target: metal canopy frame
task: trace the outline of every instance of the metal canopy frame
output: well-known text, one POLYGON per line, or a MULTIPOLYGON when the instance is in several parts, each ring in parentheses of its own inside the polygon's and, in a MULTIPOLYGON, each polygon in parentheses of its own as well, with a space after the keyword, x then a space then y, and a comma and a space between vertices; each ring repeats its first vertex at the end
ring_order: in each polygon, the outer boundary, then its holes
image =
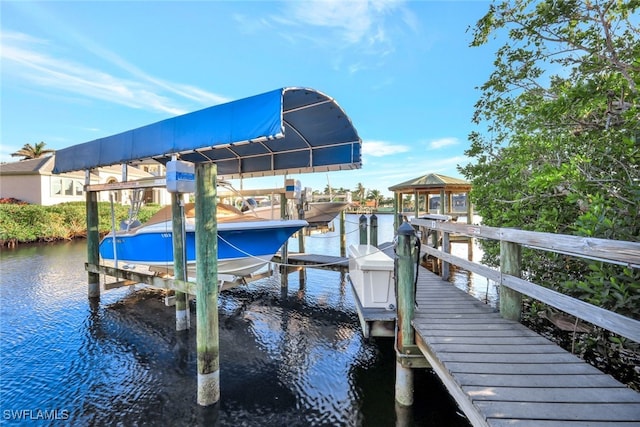
POLYGON ((164 164, 174 156, 193 163, 216 163, 219 174, 229 179, 237 178, 357 169, 361 167, 361 140, 350 119, 334 99, 316 90, 307 88, 283 88, 179 116, 121 133, 56 151, 54 173, 91 169, 117 164, 152 159, 164 164))

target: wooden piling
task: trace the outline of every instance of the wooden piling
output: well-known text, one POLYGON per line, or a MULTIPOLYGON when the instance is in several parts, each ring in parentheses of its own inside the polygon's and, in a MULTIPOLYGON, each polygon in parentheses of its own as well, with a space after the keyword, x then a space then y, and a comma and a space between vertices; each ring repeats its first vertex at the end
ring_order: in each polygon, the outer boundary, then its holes
POLYGON ((412 406, 414 401, 414 381, 412 368, 406 367, 402 365, 400 358, 397 358, 396 363, 396 371, 395 394, 397 404, 406 407, 412 406))
MULTIPOLYGON (((305 252, 304 231, 304 227, 298 231, 298 242, 299 246, 298 248, 298 252, 303 253, 305 252)), ((300 201, 303 203, 298 204, 298 219, 303 220, 305 219, 304 202, 304 196, 302 196, 302 200, 300 201)))
MULTIPOLYGON (((521 273, 521 246, 515 243, 504 241, 500 241, 500 269, 501 273, 508 274, 513 276, 520 277, 521 273)), ((503 318, 517 321, 521 321, 522 309, 522 294, 501 284, 500 289, 500 313, 503 318)))
MULTIPOLYGON (((417 251, 415 231, 409 223, 405 222, 398 228, 397 266, 396 271, 397 329, 396 344, 397 351, 403 354, 409 352, 408 347, 415 345, 414 331, 411 322, 414 314, 415 302, 415 274, 417 251)), ((406 406, 411 406, 413 402, 413 374, 410 368, 404 367, 399 359, 396 365, 396 377, 395 390, 397 403, 406 406)))
POLYGON ((402 207, 401 200, 401 193, 398 193, 394 192, 393 202, 394 206, 394 230, 397 230, 402 223, 402 216, 401 211, 402 207))
MULTIPOLYGON (((97 198, 97 192, 91 191, 86 191, 86 212, 87 234, 87 262, 91 265, 99 265, 99 222, 97 198)), ((88 272, 88 298, 100 298, 100 275, 96 273, 88 272)))
POLYGON ((195 165, 196 179, 195 206, 196 220, 196 272, 197 282, 196 299, 197 321, 197 403, 203 407, 217 403, 220 397, 218 306, 218 274, 217 257, 218 253, 216 207, 217 192, 216 188, 217 166, 212 163, 200 163, 195 165))
MULTIPOLYGON (((304 227, 298 231, 298 253, 305 253, 304 232, 304 227)), ((299 271, 299 290, 304 290, 306 286, 306 269, 302 267, 299 271)), ((305 220, 305 213, 304 208, 305 200, 304 191, 301 197, 300 204, 298 204, 298 219, 305 220)))
POLYGON ((346 258, 346 232, 345 228, 346 224, 346 213, 343 209, 340 213, 340 256, 344 258, 345 256, 346 258))
POLYGON ((370 218, 370 235, 369 239, 370 245, 377 247, 378 245, 378 222, 376 214, 372 214, 370 218))
MULTIPOLYGON (((172 217, 172 234, 173 242, 174 278, 185 281, 187 280, 186 269, 185 237, 184 232, 184 218, 182 202, 182 195, 179 193, 171 193, 172 217)), ((183 331, 189 329, 190 325, 188 307, 188 294, 175 291, 176 327, 176 331, 183 331)))
MULTIPOLYGON (((285 298, 288 292, 288 239, 283 245, 280 250, 281 254, 282 264, 279 269, 281 276, 281 295, 285 298)), ((280 193, 280 214, 282 219, 289 219, 286 212, 287 206, 287 201, 285 193, 280 193)))
POLYGON ((368 244, 367 243, 367 219, 366 217, 363 213, 359 218, 359 244, 364 245, 368 244))

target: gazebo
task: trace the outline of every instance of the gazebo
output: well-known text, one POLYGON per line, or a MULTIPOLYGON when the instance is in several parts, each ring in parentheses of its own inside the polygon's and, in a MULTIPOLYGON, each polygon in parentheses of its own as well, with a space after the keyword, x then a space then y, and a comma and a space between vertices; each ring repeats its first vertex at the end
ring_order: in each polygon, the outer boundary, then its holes
POLYGON ((468 224, 472 222, 472 206, 468 196, 472 187, 470 183, 461 179, 438 174, 431 173, 395 185, 387 188, 394 193, 395 204, 397 213, 410 214, 417 216, 428 214, 439 214, 457 217, 466 215, 468 224))

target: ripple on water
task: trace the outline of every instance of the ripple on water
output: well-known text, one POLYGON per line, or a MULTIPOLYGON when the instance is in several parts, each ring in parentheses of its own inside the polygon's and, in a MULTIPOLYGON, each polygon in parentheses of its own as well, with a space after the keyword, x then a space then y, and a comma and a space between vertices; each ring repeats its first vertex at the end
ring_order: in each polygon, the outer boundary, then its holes
POLYGON ((394 425, 393 374, 395 357, 389 341, 367 342, 362 338, 350 290, 339 273, 308 270, 302 286, 297 274, 290 274, 289 290, 283 295, 278 278, 260 280, 221 294, 219 301, 220 386, 222 398, 219 405, 203 409, 195 403, 197 386, 195 314, 192 310, 192 330, 181 334, 175 333, 175 312, 155 296, 123 289, 104 292, 97 304, 89 302, 86 295, 85 244, 81 243, 45 246, 3 253, 0 260, 3 278, 0 287, 0 356, 0 387, 3 409, 56 409, 69 411, 71 425, 193 425, 252 426, 261 425, 311 426, 394 425))

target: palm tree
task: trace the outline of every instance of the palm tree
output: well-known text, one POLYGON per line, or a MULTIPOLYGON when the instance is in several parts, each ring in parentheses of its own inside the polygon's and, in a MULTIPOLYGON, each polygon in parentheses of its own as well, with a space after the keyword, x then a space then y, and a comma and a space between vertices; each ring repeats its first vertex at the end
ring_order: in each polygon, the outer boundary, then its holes
POLYGON ((376 209, 379 205, 380 201, 383 197, 379 190, 373 189, 375 190, 370 190, 368 193, 368 199, 373 200, 374 200, 376 209))
POLYGON ((16 152, 11 154, 12 157, 23 157, 21 160, 33 159, 42 157, 48 154, 52 154, 56 151, 52 149, 45 149, 44 147, 47 143, 41 141, 33 146, 28 143, 24 145, 21 149, 16 152))
POLYGON ((365 196, 366 189, 362 183, 358 183, 356 188, 354 191, 354 192, 356 195, 358 201, 362 204, 364 200, 365 196))

